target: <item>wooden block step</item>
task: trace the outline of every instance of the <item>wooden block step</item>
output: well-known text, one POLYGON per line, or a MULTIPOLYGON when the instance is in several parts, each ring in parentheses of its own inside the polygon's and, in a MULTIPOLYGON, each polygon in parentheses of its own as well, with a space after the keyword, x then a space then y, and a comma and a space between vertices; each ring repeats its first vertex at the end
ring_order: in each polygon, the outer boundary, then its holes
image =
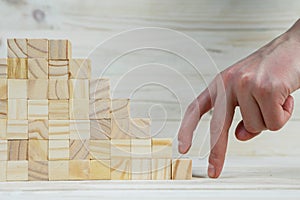
POLYGON ((90 159, 93 160, 110 160, 111 158, 111 144, 110 140, 90 140, 89 146, 90 154, 90 159))
POLYGON ((172 160, 172 179, 175 180, 191 180, 192 178, 192 160, 190 159, 176 159, 172 160))
POLYGON ((70 59, 69 62, 69 78, 72 79, 90 79, 91 77, 91 60, 89 59, 70 59))
POLYGON ((69 160, 69 140, 49 140, 49 154, 48 156, 49 160, 53 161, 58 160, 69 160))
POLYGON ((28 120, 7 120, 7 134, 6 138, 9 139, 17 139, 15 140, 22 139, 28 139, 28 120))
POLYGON ((33 100, 39 100, 43 99, 44 100, 48 100, 48 80, 42 79, 37 79, 35 80, 28 80, 28 89, 27 93, 28 95, 28 99, 33 100))
POLYGON ((0 182, 6 182, 7 178, 6 179, 7 169, 7 161, 0 161, 0 182))
POLYGON ((70 140, 69 153, 70 157, 68 158, 71 160, 89 160, 90 158, 89 141, 90 140, 70 140))
POLYGON ((69 74, 68 75, 69 65, 69 61, 67 60, 49 60, 48 64, 49 66, 48 75, 49 73, 49 79, 59 79, 68 80, 69 74))
POLYGON ((70 137, 70 130, 69 132, 70 126, 70 121, 68 120, 49 120, 49 140, 68 140, 70 137))
POLYGON ((88 160, 70 160, 69 163, 69 180, 88 180, 89 178, 90 161, 88 160))
POLYGON ((69 161, 67 160, 63 160, 61 161, 49 161, 48 164, 48 172, 49 180, 52 181, 57 181, 68 180, 69 178, 69 161))
POLYGON ((7 161, 8 159, 8 141, 6 140, 0 140, 0 161, 7 161))
POLYGON ((31 181, 47 181, 49 180, 48 171, 48 161, 40 161, 30 160, 28 163, 28 180, 31 181))
POLYGON ((90 136, 92 140, 99 140, 110 139, 111 131, 111 119, 101 119, 97 120, 90 120, 90 136))
POLYGON ((8 58, 7 61, 7 70, 8 75, 7 75, 9 79, 27 79, 28 77, 28 62, 27 58, 8 58))
POLYGON ((7 59, 5 58, 0 58, 0 78, 2 79, 6 79, 7 77, 8 72, 7 65, 7 59))
POLYGON ((8 101, 6 100, 0 100, 0 119, 7 119, 8 111, 8 101))
POLYGON ((27 39, 27 50, 28 58, 41 58, 48 59, 48 40, 46 39, 27 39))
POLYGON ((171 159, 152 159, 152 180, 170 180, 171 178, 171 169, 172 163, 171 159))
POLYGON ((1 91, 0 95, 0 99, 5 100, 8 98, 8 94, 7 90, 8 86, 7 83, 7 79, 1 78, 0 79, 0 91, 1 91))
POLYGON ((48 100, 28 100, 28 118, 29 120, 36 119, 42 119, 47 120, 48 118, 48 112, 49 114, 48 107, 48 100))
POLYGON ((28 160, 28 140, 8 140, 8 160, 28 160))
POLYGON ((27 181, 28 179, 28 162, 27 160, 23 160, 21 161, 7 161, 7 181, 27 181))
POLYGON ((12 39, 7 39, 7 57, 10 58, 27 58, 28 53, 27 46, 27 40, 25 39, 19 39, 16 38, 12 39))
POLYGON ((131 178, 131 159, 121 158, 115 158, 111 160, 111 180, 130 180, 131 178))
POLYGON ((7 120, 5 119, 0 119, 0 139, 6 139, 7 137, 7 120))
POLYGON ((48 79, 49 73, 48 65, 48 61, 47 58, 32 58, 28 59, 28 79, 34 80, 39 79, 48 79))
POLYGON ((132 159, 131 162, 131 167, 132 165, 131 172, 131 179, 134 180, 151 180, 152 178, 152 171, 151 173, 152 164, 151 159, 132 159))
POLYGON ((48 161, 48 140, 40 140, 30 139, 28 145, 28 157, 30 161, 48 161))
POLYGON ((27 91, 27 86, 28 82, 27 80, 23 80, 9 79, 8 82, 8 98, 11 99, 26 99, 28 98, 27 91))
POLYGON ((9 120, 27 120, 28 118, 28 104, 27 99, 8 99, 8 114, 7 116, 9 120))
POLYGON ((49 114, 48 118, 51 120, 68 120, 69 118, 69 101, 67 100, 49 100, 49 114))
POLYGON ((69 89, 68 80, 50 80, 48 81, 49 85, 48 96, 49 100, 68 100, 69 98, 69 89))
POLYGON ((66 40, 49 40, 49 59, 52 60, 62 60, 71 59, 72 57, 72 46, 70 41, 66 40))
POLYGON ((49 128, 49 122, 48 120, 44 120, 39 119, 35 120, 29 120, 28 123, 28 135, 29 139, 35 139, 44 140, 49 139, 49 134, 48 136, 49 128))
POLYGON ((152 157, 155 158, 162 158, 171 159, 172 157, 172 138, 152 138, 152 157))
POLYGON ((92 99, 111 99, 110 90, 110 79, 106 78, 103 78, 99 79, 94 79, 90 80, 90 87, 89 98, 92 99))

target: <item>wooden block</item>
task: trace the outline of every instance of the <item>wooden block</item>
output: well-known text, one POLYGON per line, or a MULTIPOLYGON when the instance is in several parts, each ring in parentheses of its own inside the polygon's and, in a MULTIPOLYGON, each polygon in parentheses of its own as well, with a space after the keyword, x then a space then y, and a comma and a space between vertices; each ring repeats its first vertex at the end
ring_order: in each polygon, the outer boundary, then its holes
POLYGON ((6 182, 7 167, 7 161, 0 161, 0 182, 6 182))
POLYGON ((69 76, 68 72, 69 66, 69 61, 67 60, 49 60, 49 72, 48 70, 49 75, 49 79, 60 79, 67 80, 69 76))
POLYGON ((49 138, 48 133, 49 129, 49 125, 48 120, 43 120, 37 119, 39 120, 29 120, 28 125, 28 135, 29 139, 35 139, 44 140, 49 138))
POLYGON ((28 161, 24 161, 26 160, 22 161, 8 161, 7 164, 7 181, 27 181, 28 179, 28 161))
POLYGON ((100 78, 102 79, 94 79, 90 80, 90 99, 111 99, 110 90, 110 79, 104 78, 100 78))
POLYGON ((69 161, 66 160, 62 161, 49 161, 48 164, 48 169, 49 173, 48 173, 50 182, 51 181, 60 180, 68 180, 69 178, 69 161))
POLYGON ((78 79, 73 79, 69 80, 69 90, 70 94, 69 95, 70 99, 89 99, 89 82, 88 80, 78 79))
POLYGON ((30 139, 28 145, 28 150, 29 156, 28 156, 30 161, 47 161, 48 159, 48 140, 38 140, 30 139))
POLYGON ((111 107, 112 113, 112 118, 120 119, 121 118, 129 118, 130 114, 129 113, 129 99, 112 99, 112 109, 111 107))
POLYGON ((8 78, 11 79, 27 79, 28 77, 28 62, 27 58, 8 58, 7 60, 8 78))
POLYGON ((152 164, 151 159, 132 159, 131 162, 132 163, 131 166, 132 166, 131 171, 131 179, 134 180, 151 180, 152 178, 151 168, 152 164))
POLYGON ((172 158, 172 139, 170 138, 153 138, 152 141, 152 157, 155 158, 172 158))
POLYGON ((1 91, 0 95, 0 99, 5 100, 8 98, 7 91, 8 86, 7 85, 7 79, 0 79, 0 91, 1 91))
POLYGON ((91 77, 91 60, 89 59, 70 59, 69 62, 69 71, 70 79, 90 79, 91 77))
POLYGON ((89 179, 92 180, 109 180, 111 179, 110 172, 111 165, 110 160, 91 160, 90 162, 90 166, 89 179))
POLYGON ((192 160, 190 159, 176 159, 172 160, 172 179, 175 180, 191 180, 192 178, 192 160))
POLYGON ((28 80, 28 90, 27 95, 28 93, 28 99, 33 100, 39 100, 43 99, 44 100, 48 99, 48 80, 41 79, 37 79, 35 80, 28 80))
POLYGON ((17 120, 26 120, 28 118, 28 114, 27 109, 28 109, 27 100, 25 99, 8 99, 8 119, 17 120))
POLYGON ((18 39, 14 38, 16 39, 7 39, 7 54, 8 58, 27 58, 28 53, 27 46, 27 40, 25 39, 18 39))
POLYGON ((47 181, 49 180, 48 173, 48 161, 40 161, 30 160, 28 165, 28 177, 29 181, 47 181))
POLYGON ((69 102, 69 118, 71 119, 75 119, 88 120, 89 118, 89 100, 87 99, 70 99, 69 102))
POLYGON ((48 59, 48 40, 46 39, 27 39, 27 48, 28 58, 44 58, 48 59))
POLYGON ((7 120, 5 119, 0 119, 0 139, 6 139, 7 137, 6 138, 7 134, 7 120))
POLYGON ((131 160, 129 159, 112 159, 111 162, 111 180, 130 180, 131 178, 131 160))
POLYGON ((42 119, 47 120, 48 118, 48 100, 28 100, 28 119, 42 119))
POLYGON ((171 178, 171 159, 152 159, 152 180, 170 180, 171 178))
POLYGON ((49 119, 52 120, 65 120, 69 119, 69 101, 67 100, 49 100, 49 119))
POLYGON ((69 147, 70 153, 70 160, 89 160, 89 140, 70 140, 70 149, 69 147))
POLYGON ((0 140, 0 161, 7 161, 8 159, 8 141, 6 140, 0 140))
POLYGON ((131 118, 130 129, 129 133, 130 132, 132 136, 131 136, 132 138, 143 139, 150 139, 151 137, 151 129, 150 131, 151 125, 151 120, 147 118, 133 118, 132 120, 131 118))
POLYGON ((7 120, 7 139, 28 139, 28 120, 7 120))
POLYGON ((111 100, 109 99, 90 99, 89 102, 89 112, 90 110, 89 117, 91 119, 100 119, 111 118, 111 100))
POLYGON ((0 119, 7 119, 8 109, 7 110, 8 104, 7 106, 8 102, 7 100, 0 100, 0 119))
POLYGON ((151 139, 131 139, 131 157, 134 158, 151 158, 151 139))
POLYGON ((90 139, 90 121, 88 120, 70 120, 70 139, 73 140, 83 140, 90 139))
POLYGON ((7 77, 8 72, 7 65, 7 59, 5 58, 0 58, 0 78, 7 79, 8 75, 7 77))
POLYGON ((11 99, 26 99, 28 98, 27 91, 27 87, 28 81, 26 80, 17 80, 9 79, 8 82, 8 98, 11 99))
POLYGON ((49 83, 48 98, 52 100, 68 100, 69 98, 69 91, 68 80, 49 80, 48 83, 49 83))
POLYGON ((70 160, 69 163, 69 180, 88 180, 89 178, 90 161, 88 160, 70 160))
POLYGON ((70 137, 69 124, 69 120, 49 120, 49 138, 50 140, 63 139, 69 139, 70 137))
POLYGON ((8 160, 28 160, 28 140, 8 140, 8 160))
POLYGON ((111 158, 130 158, 131 156, 131 143, 130 139, 111 139, 111 158))
POLYGON ((110 145, 110 140, 90 140, 89 148, 90 152, 90 159, 93 160, 110 160, 110 149, 111 149, 110 145))
POLYGON ((111 119, 101 119, 97 120, 90 120, 90 136, 92 140, 99 140, 110 139, 111 131, 111 119))
POLYGON ((48 160, 69 160, 69 140, 49 140, 48 142, 49 148, 48 152, 49 152, 48 158, 50 159, 48 160))
POLYGON ((130 139, 132 135, 131 136, 130 129, 130 119, 128 118, 120 119, 112 118, 111 121, 111 133, 110 137, 113 139, 130 139))
POLYGON ((35 58, 31 59, 28 59, 28 78, 33 80, 38 79, 48 79, 48 60, 44 58, 35 58))
POLYGON ((72 49, 71 42, 67 40, 49 40, 49 59, 58 60, 71 59, 72 57, 72 49))

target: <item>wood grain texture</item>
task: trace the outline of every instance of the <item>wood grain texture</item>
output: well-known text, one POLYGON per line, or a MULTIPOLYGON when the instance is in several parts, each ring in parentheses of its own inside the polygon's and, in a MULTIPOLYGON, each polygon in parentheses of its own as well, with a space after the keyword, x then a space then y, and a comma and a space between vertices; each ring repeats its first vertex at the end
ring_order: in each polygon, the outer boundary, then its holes
POLYGON ((170 180, 171 178, 171 170, 172 168, 171 159, 152 159, 152 180, 170 180))
POLYGON ((91 138, 90 135, 90 120, 70 120, 70 139, 73 140, 89 140, 91 138))
POLYGON ((52 60, 62 60, 71 59, 72 57, 72 46, 70 41, 66 40, 49 40, 49 59, 52 60))
POLYGON ((48 79, 48 60, 45 58, 29 58, 28 61, 28 78, 31 79, 48 79))
POLYGON ((172 162, 172 179, 175 180, 191 180, 192 178, 192 160, 190 159, 173 159, 172 162))
POLYGON ((70 95, 69 93, 70 99, 89 99, 89 82, 88 80, 78 79, 70 79, 69 82, 69 89, 70 95))
POLYGON ((28 140, 8 140, 8 160, 28 160, 28 140))
POLYGON ((27 40, 25 39, 20 39, 14 38, 16 39, 7 39, 7 54, 8 58, 27 58, 28 53, 27 46, 27 40))
POLYGON ((131 178, 131 160, 129 159, 116 158, 111 160, 111 180, 130 180, 131 178))
POLYGON ((52 140, 50 139, 48 144, 49 146, 49 156, 48 154, 49 161, 64 160, 69 160, 69 140, 52 140))
POLYGON ((44 120, 38 119, 36 120, 29 120, 28 123, 28 135, 29 139, 44 140, 49 138, 49 133, 48 135, 49 129, 49 122, 48 120, 44 120))
POLYGON ((28 80, 28 90, 27 95, 28 93, 28 99, 33 100, 48 99, 48 80, 40 79, 36 79, 38 80, 28 80))
POLYGON ((152 138, 152 157, 155 158, 162 158, 171 159, 172 157, 172 147, 173 139, 171 138, 152 138))
POLYGON ((7 167, 7 161, 0 161, 0 182, 6 182, 7 167))
POLYGON ((60 161, 49 161, 48 164, 49 173, 48 173, 50 182, 51 181, 66 180, 70 179, 69 178, 69 161, 68 160, 64 160, 60 161))
POLYGON ((101 119, 97 120, 90 120, 90 136, 92 140, 97 140, 110 139, 111 131, 111 119, 101 119))
POLYGON ((87 99, 70 99, 69 102, 69 117, 70 119, 87 120, 89 119, 89 100, 87 99))
POLYGON ((89 179, 89 175, 90 161, 88 160, 70 160, 69 163, 69 180, 87 180, 89 179))
POLYGON ((134 180, 151 180, 152 178, 152 174, 151 170, 152 166, 152 162, 151 159, 132 159, 131 162, 131 179, 134 180))
POLYGON ((0 140, 0 161, 7 161, 8 159, 8 141, 6 140, 0 140))
POLYGON ((69 101, 67 100, 49 100, 49 119, 52 120, 68 120, 69 118, 69 101))
POLYGON ((27 181, 28 179, 28 161, 24 161, 26 160, 22 161, 8 161, 7 164, 7 181, 27 181))
POLYGON ((7 97, 7 86, 8 88, 7 83, 7 79, 1 78, 0 81, 0 91, 1 91, 0 95, 0 99, 4 100, 7 99, 8 95, 7 97))
POLYGON ((69 149, 70 153, 70 160, 89 160, 90 156, 89 144, 89 140, 74 140, 70 139, 70 145, 69 149))
POLYGON ((28 81, 26 80, 17 80, 9 79, 8 82, 8 98, 11 99, 27 99, 28 97, 27 93, 28 81))
POLYGON ((8 118, 7 114, 8 116, 8 101, 6 100, 0 100, 0 119, 6 119, 8 118))
POLYGON ((40 140, 30 139, 28 143, 28 157, 29 161, 48 161, 48 140, 40 140))
POLYGON ((109 99, 90 99, 89 102, 89 118, 92 119, 100 119, 111 118, 111 100, 109 99))
POLYGON ((90 140, 89 146, 90 154, 90 159, 93 160, 109 160, 111 159, 111 155, 110 151, 111 147, 111 143, 110 140, 90 140))
POLYGON ((48 81, 49 85, 49 93, 48 95, 49 99, 54 100, 68 100, 69 98, 69 91, 68 80, 50 80, 48 81))
POLYGON ((48 112, 49 114, 48 107, 48 100, 28 100, 28 119, 42 119, 47 120, 48 118, 48 112))
POLYGON ((91 77, 91 60, 89 59, 70 59, 69 62, 69 78, 72 79, 90 79, 91 77))
POLYGON ((0 139, 6 139, 7 131, 7 120, 5 119, 0 119, 0 139))
POLYGON ((57 140, 55 139, 62 140, 66 140, 70 138, 70 134, 69 127, 70 125, 69 120, 49 120, 49 139, 52 140, 57 140))
POLYGON ((130 131, 130 119, 128 118, 112 118, 111 121, 111 133, 110 137, 113 139, 128 139, 132 138, 132 135, 130 131))
POLYGON ((48 173, 48 161, 40 161, 30 160, 28 163, 28 180, 31 181, 47 181, 49 180, 48 173))
POLYGON ((150 139, 151 137, 151 120, 147 118, 133 118, 132 120, 131 118, 130 129, 131 136, 132 138, 143 139, 150 139))
POLYGON ((49 75, 49 79, 60 79, 67 80, 69 76, 68 72, 69 66, 69 61, 67 60, 49 60, 48 64, 49 66, 49 72, 48 70, 49 75))
POLYGON ((27 120, 28 118, 28 104, 26 99, 8 99, 8 116, 7 114, 8 119, 13 120, 27 120))
POLYGON ((110 148, 111 155, 111 159, 120 158, 124 159, 125 158, 130 158, 131 156, 131 143, 130 139, 111 139, 111 150, 110 148))
POLYGON ((9 76, 6 75, 8 74, 7 63, 7 59, 5 58, 0 58, 0 78, 3 79, 1 78, 5 79, 9 76))
POLYGON ((98 79, 93 79, 89 81, 90 83, 90 94, 89 92, 90 99, 111 99, 110 90, 110 79, 108 78, 100 78, 98 79))
POLYGON ((110 170, 111 165, 110 164, 111 161, 109 160, 91 160, 90 162, 90 166, 89 179, 92 180, 109 180, 111 179, 110 170))
POLYGON ((41 58, 48 59, 48 40, 46 39, 27 39, 27 50, 28 58, 41 58))
POLYGON ((130 111, 129 104, 129 99, 112 99, 111 106, 112 118, 129 118, 130 114, 129 109, 130 111))
POLYGON ((131 139, 131 157, 134 158, 151 158, 152 156, 152 143, 151 139, 131 139))
POLYGON ((27 58, 8 58, 7 60, 8 74, 8 78, 13 79, 27 79, 28 77, 28 62, 27 58))
POLYGON ((28 139, 28 120, 7 120, 7 139, 17 139, 15 140, 22 139, 28 139))

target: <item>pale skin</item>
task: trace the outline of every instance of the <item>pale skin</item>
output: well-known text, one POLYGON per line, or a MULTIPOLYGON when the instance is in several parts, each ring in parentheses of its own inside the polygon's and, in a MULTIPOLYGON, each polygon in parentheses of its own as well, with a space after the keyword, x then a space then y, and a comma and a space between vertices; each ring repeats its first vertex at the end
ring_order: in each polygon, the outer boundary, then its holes
POLYGON ((222 171, 226 154, 228 139, 228 132, 232 122, 235 108, 239 105, 242 117, 242 121, 237 126, 235 130, 235 135, 238 140, 245 141, 249 140, 258 135, 265 130, 275 131, 280 129, 284 126, 291 116, 293 109, 294 102, 293 98, 290 94, 300 88, 300 20, 298 20, 289 30, 252 54, 221 72, 210 84, 188 107, 183 118, 178 135, 179 146, 178 147, 180 153, 184 154, 188 152, 192 144, 193 133, 199 121, 203 115, 213 108, 213 114, 210 123, 211 149, 209 157, 208 176, 211 178, 218 178, 222 171))

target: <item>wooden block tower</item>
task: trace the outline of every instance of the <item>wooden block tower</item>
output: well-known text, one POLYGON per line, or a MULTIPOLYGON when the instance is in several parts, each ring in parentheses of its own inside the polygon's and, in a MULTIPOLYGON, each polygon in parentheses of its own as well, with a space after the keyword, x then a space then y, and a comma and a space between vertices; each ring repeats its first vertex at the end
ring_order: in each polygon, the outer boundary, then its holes
POLYGON ((87 59, 72 59, 72 47, 69 40, 29 39, 7 39, 8 57, 0 60, 0 181, 35 181, 78 180, 157 180, 180 179, 191 179, 191 173, 192 165, 191 160, 181 159, 172 160, 172 139, 168 138, 163 139, 151 138, 150 129, 151 123, 149 119, 139 118, 130 118, 129 99, 111 99, 110 92, 110 80, 106 78, 91 79, 91 62, 87 59))

